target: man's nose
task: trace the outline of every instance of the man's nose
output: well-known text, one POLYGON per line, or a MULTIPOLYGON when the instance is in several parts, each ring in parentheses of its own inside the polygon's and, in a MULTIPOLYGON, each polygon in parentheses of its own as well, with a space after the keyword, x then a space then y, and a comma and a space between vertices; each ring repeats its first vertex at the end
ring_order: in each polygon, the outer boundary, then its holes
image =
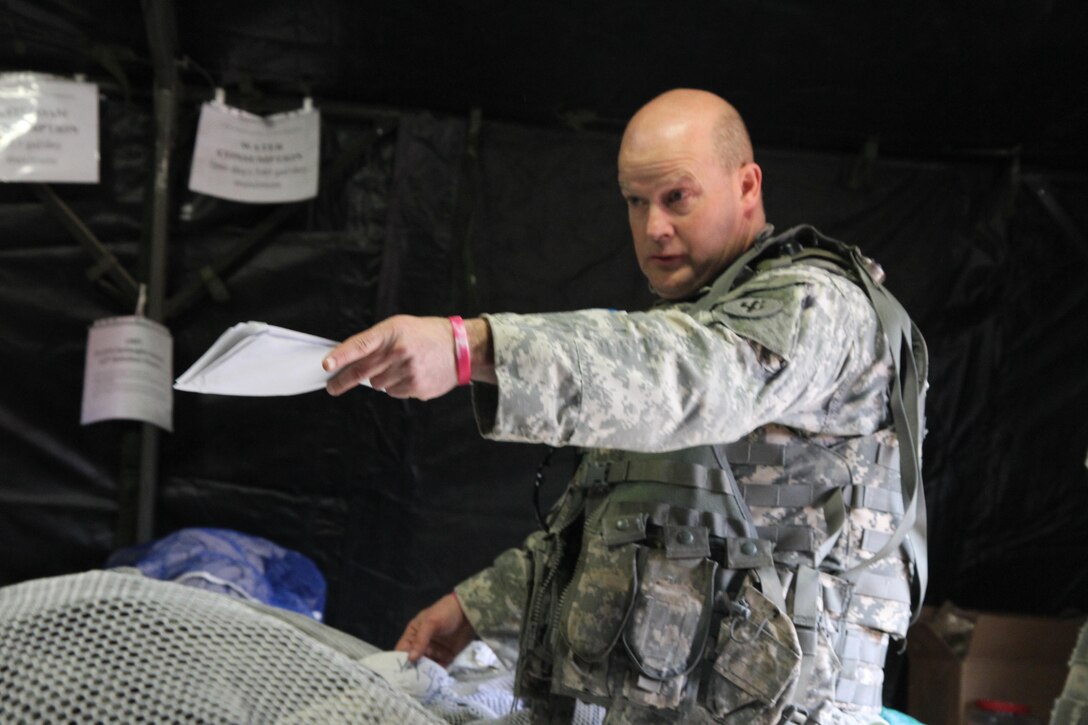
POLYGON ((670 239, 673 233, 673 229, 671 221, 665 211, 655 205, 651 205, 648 211, 646 223, 646 232, 649 238, 655 241, 664 241, 670 239))

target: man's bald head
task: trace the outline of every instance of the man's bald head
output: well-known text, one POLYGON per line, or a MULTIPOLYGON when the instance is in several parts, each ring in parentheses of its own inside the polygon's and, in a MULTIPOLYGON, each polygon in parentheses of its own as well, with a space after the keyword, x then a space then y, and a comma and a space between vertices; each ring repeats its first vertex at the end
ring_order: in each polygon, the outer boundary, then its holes
POLYGON ((628 205, 628 218, 640 267, 659 296, 668 299, 684 299, 712 281, 728 264, 752 244, 765 222, 761 191, 762 171, 752 158, 752 148, 739 113, 722 98, 706 91, 679 89, 662 94, 641 108, 631 119, 621 141, 617 168, 619 187, 628 205))
POLYGON ((641 108, 630 120, 625 131, 621 148, 621 156, 625 147, 632 151, 642 144, 656 144, 664 137, 674 137, 681 133, 708 133, 712 140, 714 151, 726 170, 733 171, 742 165, 754 161, 754 153, 748 132, 740 115, 732 105, 716 94, 697 89, 674 89, 657 96, 641 108))

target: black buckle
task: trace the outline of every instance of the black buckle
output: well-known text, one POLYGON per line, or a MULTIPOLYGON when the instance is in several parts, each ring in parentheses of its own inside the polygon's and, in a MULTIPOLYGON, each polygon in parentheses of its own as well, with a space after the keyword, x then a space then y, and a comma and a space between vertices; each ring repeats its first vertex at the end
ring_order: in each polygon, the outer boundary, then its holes
POLYGON ((807 708, 794 704, 788 704, 782 712, 780 723, 783 724, 789 723, 802 724, 808 721, 809 714, 807 708))
POLYGON ((607 488, 608 484, 608 474, 612 463, 605 461, 585 463, 585 471, 582 478, 584 485, 587 489, 594 489, 607 488))

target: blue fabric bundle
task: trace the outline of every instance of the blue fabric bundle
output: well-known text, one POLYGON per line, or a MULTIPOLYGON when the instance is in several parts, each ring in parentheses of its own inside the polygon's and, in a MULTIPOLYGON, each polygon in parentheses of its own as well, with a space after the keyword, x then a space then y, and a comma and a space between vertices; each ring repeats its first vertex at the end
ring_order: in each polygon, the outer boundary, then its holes
POLYGON ((320 571, 309 558, 265 539, 226 529, 206 528, 186 528, 158 540, 122 549, 110 555, 106 568, 135 567, 148 577, 186 584, 244 599, 255 601, 301 613, 321 621, 325 607, 326 583, 320 571))

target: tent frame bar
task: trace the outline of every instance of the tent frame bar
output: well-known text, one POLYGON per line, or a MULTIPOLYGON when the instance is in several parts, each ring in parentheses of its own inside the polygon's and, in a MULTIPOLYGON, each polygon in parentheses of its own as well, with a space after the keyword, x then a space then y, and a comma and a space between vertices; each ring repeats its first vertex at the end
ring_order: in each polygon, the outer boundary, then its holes
MULTIPOLYGON (((172 0, 143 0, 142 6, 154 70, 154 106, 155 128, 154 167, 151 181, 152 191, 146 216, 148 221, 141 266, 146 270, 147 294, 145 314, 151 320, 163 323, 171 199, 170 193, 171 157, 176 142, 180 86, 176 63, 177 51, 176 17, 172 0)), ((135 541, 141 544, 153 537, 159 475, 160 430, 152 423, 141 423, 140 430, 138 481, 135 504, 135 541)), ((129 514, 122 508, 121 516, 129 514)))

